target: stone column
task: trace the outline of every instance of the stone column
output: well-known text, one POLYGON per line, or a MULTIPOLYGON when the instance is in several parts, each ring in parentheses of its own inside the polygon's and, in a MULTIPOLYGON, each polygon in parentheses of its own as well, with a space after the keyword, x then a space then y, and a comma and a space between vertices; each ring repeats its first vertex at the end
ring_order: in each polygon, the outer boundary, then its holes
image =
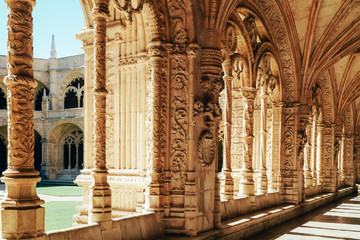
POLYGON ((151 74, 152 76, 150 80, 148 92, 148 110, 146 124, 147 133, 146 142, 148 154, 147 155, 147 181, 148 179, 147 187, 145 191, 145 209, 150 212, 156 212, 162 215, 164 214, 163 201, 164 197, 162 193, 163 184, 162 177, 162 170, 161 157, 162 151, 161 146, 166 143, 162 141, 161 134, 167 136, 166 129, 160 130, 162 126, 161 124, 165 124, 164 120, 161 116, 165 109, 161 109, 161 96, 162 91, 167 91, 162 89, 162 74, 166 52, 164 46, 159 42, 153 41, 148 44, 149 66, 151 69, 151 74))
POLYGON ((268 181, 266 171, 267 173, 266 164, 266 146, 267 134, 266 129, 267 129, 266 125, 267 117, 267 100, 268 94, 263 92, 260 95, 261 106, 260 123, 260 161, 259 170, 258 187, 257 192, 260 193, 267 193, 268 181))
POLYGON ((224 129, 224 157, 225 165, 222 170, 224 177, 223 181, 225 181, 221 184, 222 188, 221 194, 223 199, 229 200, 234 198, 234 182, 232 177, 231 158, 231 143, 232 111, 232 85, 233 75, 226 75, 223 77, 225 84, 225 106, 224 129))
POLYGON ((339 186, 339 180, 338 182, 339 174, 340 174, 338 165, 339 163, 340 144, 340 138, 339 136, 335 136, 334 145, 334 174, 333 179, 335 186, 335 193, 338 190, 339 186))
POLYGON ((316 168, 317 184, 319 185, 323 185, 324 179, 324 146, 323 142, 324 138, 323 133, 324 135, 324 129, 325 125, 323 124, 319 124, 318 127, 318 133, 317 156, 316 168))
POLYGON ((256 89, 252 88, 244 88, 246 87, 240 89, 243 96, 244 112, 243 110, 244 147, 244 151, 241 172, 241 179, 239 183, 239 196, 248 195, 254 195, 254 185, 253 176, 254 172, 252 166, 253 142, 254 137, 253 134, 253 127, 254 101, 256 93, 256 89))
POLYGON ((317 154, 317 123, 315 118, 313 118, 312 125, 312 143, 311 160, 311 165, 312 173, 311 175, 313 183, 313 186, 316 186, 317 182, 316 170, 317 154))
POLYGON ((344 146, 344 156, 343 167, 345 186, 354 186, 354 160, 353 156, 354 148, 354 136, 352 135, 347 135, 343 137, 345 138, 344 146))
POLYGON ((107 223, 111 221, 111 191, 107 180, 108 172, 106 165, 106 98, 107 94, 106 83, 106 18, 109 14, 108 6, 109 4, 109 0, 93 0, 94 5, 91 14, 94 21, 95 36, 94 49, 94 87, 93 91, 94 97, 94 108, 95 118, 94 125, 95 145, 94 143, 95 155, 94 166, 91 170, 91 174, 93 178, 92 184, 90 187, 89 212, 89 222, 107 223))
POLYGON ((336 192, 336 175, 335 154, 334 155, 335 148, 335 124, 330 124, 325 126, 324 131, 324 136, 323 134, 324 140, 323 139, 324 145, 324 170, 324 190, 327 192, 336 192))
POLYGON ((313 186, 312 171, 311 161, 312 143, 311 138, 312 140, 312 120, 313 119, 309 118, 309 124, 307 124, 306 129, 307 141, 305 146, 304 157, 304 173, 305 183, 305 187, 309 187, 313 186))
POLYGON ((273 103, 273 127, 272 148, 272 177, 273 187, 272 191, 279 191, 280 187, 280 155, 280 150, 282 142, 282 140, 280 136, 280 130, 282 126, 282 118, 283 106, 284 106, 283 102, 279 102, 278 104, 273 103))
POLYGON ((8 7, 8 73, 4 81, 7 86, 8 128, 8 169, 3 172, 4 177, 1 180, 5 183, 6 189, 6 194, 1 203, 1 233, 2 239, 45 239, 44 221, 45 213, 44 208, 39 206, 45 202, 37 196, 36 189, 36 183, 40 181, 39 174, 34 168, 34 91, 36 85, 33 68, 32 31, 33 31, 32 12, 36 0, 6 0, 8 7))

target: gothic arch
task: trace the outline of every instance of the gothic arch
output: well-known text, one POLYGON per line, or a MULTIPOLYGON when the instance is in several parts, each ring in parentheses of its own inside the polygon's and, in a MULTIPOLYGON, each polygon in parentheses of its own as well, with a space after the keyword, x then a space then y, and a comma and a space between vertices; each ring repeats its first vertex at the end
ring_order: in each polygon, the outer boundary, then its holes
MULTIPOLYGON (((52 153, 51 157, 47 156, 47 176, 52 179, 53 178, 61 178, 65 175, 69 175, 69 177, 75 174, 72 178, 76 178, 74 177, 79 173, 77 172, 81 166, 82 162, 71 163, 71 166, 64 164, 64 159, 66 159, 64 152, 65 147, 66 143, 69 143, 71 148, 72 143, 65 141, 67 137, 71 135, 75 132, 80 133, 81 137, 81 144, 83 144, 83 140, 82 136, 83 132, 81 128, 77 124, 66 122, 61 122, 50 129, 47 141, 47 146, 48 152, 52 153), (78 167, 73 173, 68 172, 73 169, 73 167, 78 167), (66 170, 63 166, 67 166, 66 170)), ((83 149, 73 148, 77 155, 79 150, 83 151, 83 149)), ((72 149, 68 149, 69 157, 72 153, 72 149)), ((79 144, 79 139, 74 138, 79 144)), ((68 164, 71 158, 67 159, 68 164)), ((76 135, 78 138, 79 134, 76 135)), ((80 155, 83 156, 83 154, 80 155)))
POLYGON ((73 80, 77 78, 84 78, 84 74, 83 74, 79 72, 75 72, 75 73, 68 74, 63 80, 61 83, 60 87, 59 92, 62 96, 65 94, 65 90, 68 85, 70 85, 73 80))
MULTIPOLYGON (((251 9, 260 19, 269 35, 269 40, 277 49, 276 53, 272 52, 275 56, 279 55, 279 65, 282 82, 282 94, 284 102, 296 102, 299 97, 299 84, 298 77, 295 70, 295 57, 293 53, 292 45, 290 42, 290 37, 282 14, 276 1, 274 0, 269 1, 257 0, 253 2, 240 3, 245 7, 251 9)), ((223 27, 232 13, 237 7, 239 2, 235 0, 223 1, 219 8, 219 14, 216 25, 217 32, 223 32, 223 27)))

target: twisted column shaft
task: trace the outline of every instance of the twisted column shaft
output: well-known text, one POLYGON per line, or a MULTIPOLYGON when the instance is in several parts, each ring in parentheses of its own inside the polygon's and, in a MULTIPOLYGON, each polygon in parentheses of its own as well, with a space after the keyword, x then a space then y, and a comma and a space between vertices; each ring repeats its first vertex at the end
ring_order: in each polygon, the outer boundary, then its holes
POLYGON ((95 145, 94 143, 95 153, 94 168, 90 171, 93 178, 93 183, 90 190, 89 213, 89 222, 111 222, 111 191, 107 180, 108 172, 106 165, 106 98, 107 94, 106 83, 106 18, 109 14, 109 0, 93 0, 94 6, 91 13, 94 23, 95 36, 94 49, 94 87, 93 91, 94 95, 94 103, 95 121, 94 125, 95 145))

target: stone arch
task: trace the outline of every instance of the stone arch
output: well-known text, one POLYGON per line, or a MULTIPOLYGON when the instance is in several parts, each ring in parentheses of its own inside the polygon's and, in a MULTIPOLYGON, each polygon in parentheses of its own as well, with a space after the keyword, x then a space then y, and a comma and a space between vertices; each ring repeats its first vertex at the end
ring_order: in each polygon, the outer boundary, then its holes
POLYGON ((71 73, 66 76, 61 83, 59 91, 59 94, 62 96, 64 96, 65 92, 65 90, 70 84, 74 79, 79 78, 84 78, 84 74, 79 72, 74 72, 76 73, 71 73))
POLYGON ((83 107, 84 97, 85 86, 84 85, 85 81, 83 77, 76 77, 78 78, 74 78, 64 90, 64 109, 75 108, 79 108, 83 107))
MULTIPOLYGON (((71 135, 75 132, 80 133, 82 138, 83 131, 81 127, 77 124, 64 121, 65 122, 60 122, 51 128, 47 140, 47 153, 51 152, 51 158, 50 155, 46 158, 48 159, 47 166, 47 175, 49 179, 54 179, 73 180, 79 173, 78 171, 80 167, 78 164, 78 169, 74 170, 68 165, 67 169, 64 169, 64 159, 67 159, 64 153, 65 145, 65 141, 71 149, 67 149, 70 154, 67 156, 73 155, 72 142, 66 142, 67 137, 71 135)), ((78 153, 79 149, 74 149, 75 152, 78 153)), ((75 139, 78 144, 80 139, 75 139)), ((83 139, 81 139, 81 144, 83 144, 83 139)), ((69 157, 68 162, 72 159, 69 157)), ((83 151, 83 148, 80 149, 83 151)), ((83 156, 83 153, 80 155, 83 156)))
MULTIPOLYGON (((282 94, 284 102, 295 102, 299 99, 298 92, 299 84, 295 69, 295 58, 293 52, 292 45, 289 40, 290 39, 283 16, 279 9, 278 4, 273 0, 269 1, 261 0, 257 0, 253 2, 240 3, 245 7, 250 9, 259 17, 270 37, 269 41, 274 45, 277 51, 272 54, 279 56, 279 65, 282 83, 282 94)), ((235 0, 222 2, 219 8, 219 14, 218 21, 216 25, 217 31, 222 32, 226 21, 237 7, 239 1, 235 0)))

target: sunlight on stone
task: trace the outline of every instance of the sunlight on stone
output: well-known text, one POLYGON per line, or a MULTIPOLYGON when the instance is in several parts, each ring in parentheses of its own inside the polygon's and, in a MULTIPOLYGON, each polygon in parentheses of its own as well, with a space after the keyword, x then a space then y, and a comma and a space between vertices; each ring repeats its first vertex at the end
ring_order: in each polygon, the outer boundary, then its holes
POLYGON ((334 240, 334 238, 321 237, 313 236, 296 235, 294 234, 286 234, 282 236, 276 239, 279 240, 334 240))
MULTIPOLYGON (((337 223, 321 222, 310 221, 306 223, 301 226, 308 227, 324 228, 331 229, 341 230, 360 231, 360 225, 352 224, 337 223)), ((360 232, 359 231, 359 236, 360 236, 360 232)))
POLYGON ((360 234, 358 233, 360 232, 350 231, 332 230, 319 228, 307 227, 298 227, 291 231, 293 233, 307 234, 316 235, 327 237, 334 237, 345 238, 343 237, 350 238, 355 238, 355 239, 359 238, 360 234))
POLYGON ((330 216, 340 217, 355 218, 360 218, 360 214, 354 214, 352 213, 340 212, 331 211, 326 213, 323 215, 330 216))

